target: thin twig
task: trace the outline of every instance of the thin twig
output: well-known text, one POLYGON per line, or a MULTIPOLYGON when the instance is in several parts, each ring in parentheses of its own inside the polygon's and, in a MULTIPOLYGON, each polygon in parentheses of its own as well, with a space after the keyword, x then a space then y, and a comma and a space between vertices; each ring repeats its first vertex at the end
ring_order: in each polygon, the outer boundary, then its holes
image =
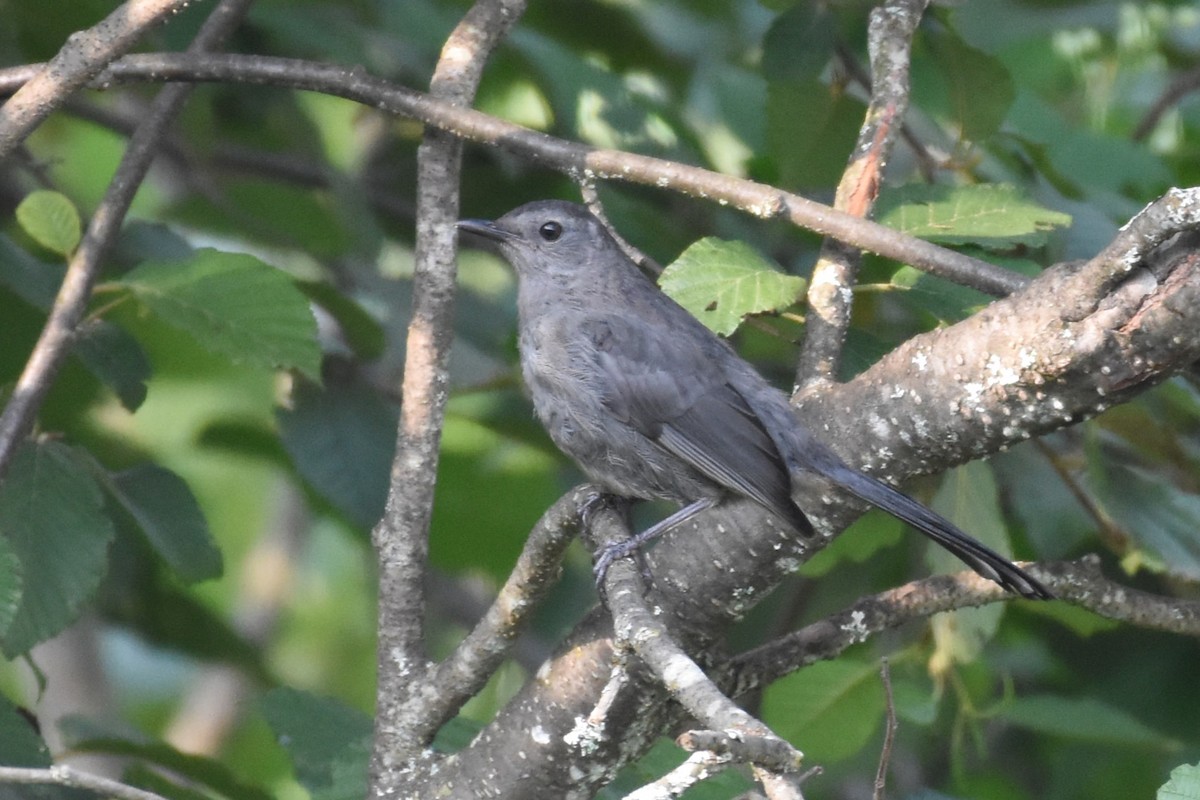
POLYGON ((594 183, 584 182, 580 187, 581 196, 589 210, 597 217, 625 255, 633 261, 638 267, 651 276, 657 276, 661 274, 664 267, 655 260, 627 241, 609 221, 605 212, 594 183))
POLYGON ((896 731, 898 727, 888 658, 881 658, 880 675, 885 693, 885 708, 886 712, 884 738, 874 784, 873 800, 883 800, 886 783, 886 778, 894 743, 896 731))
MULTIPOLYGON (((854 149, 835 194, 834 207, 856 217, 865 218, 870 214, 882 183, 884 166, 898 136, 909 101, 909 65, 912 39, 928 0, 891 0, 871 12, 868 39, 872 70, 870 103, 854 149)), ((804 341, 797 363, 796 384, 801 390, 837 380, 853 303, 853 288, 861 262, 861 251, 832 238, 823 244, 807 291, 808 314, 804 341)))
POLYGON ((694 785, 715 775, 729 766, 733 760, 728 756, 718 754, 705 749, 691 754, 684 762, 666 774, 654 781, 641 787, 625 796, 623 800, 671 800, 680 796, 694 785))
MULTIPOLYGON (((0 418, 0 482, 3 478, 19 444, 32 428, 38 410, 65 359, 84 313, 104 255, 117 235, 134 196, 152 162, 161 138, 193 89, 183 84, 165 87, 153 100, 145 119, 132 136, 121 161, 74 254, 43 329, 0 418)), ((11 121, 15 130, 28 132, 40 117, 17 107, 12 118, 3 113, 33 85, 35 101, 52 107, 65 101, 66 93, 81 84, 161 18, 184 3, 160 1, 156 3, 131 2, 64 47, 54 61, 76 62, 81 56, 75 51, 87 41, 93 44, 86 63, 77 65, 78 75, 69 79, 63 74, 38 84, 41 76, 29 82, 0 109, 0 127, 11 121), (107 53, 107 59, 98 59, 96 53, 107 53), (142 27, 127 27, 136 20, 142 27), (111 36, 114 41, 102 40, 103 35, 111 36)), ((225 0, 214 10, 187 51, 196 55, 223 42, 244 14, 250 0, 225 0)), ((4 150, 4 132, 0 129, 0 158, 4 150)))
POLYGON ((1175 77, 1147 111, 1136 127, 1131 136, 1134 141, 1142 141, 1156 128, 1159 122, 1168 110, 1189 94, 1200 89, 1200 67, 1196 67, 1175 77))
POLYGON ((1035 439, 1033 443, 1086 514, 1094 521, 1099 539, 1116 555, 1123 556, 1129 552, 1133 538, 1128 531, 1124 530, 1076 478, 1062 457, 1046 444, 1043 439, 1035 439))
MULTIPOLYGON (((730 692, 734 697, 761 687, 804 666, 835 657, 851 645, 866 641, 873 635, 940 612, 1017 599, 992 582, 970 571, 928 578, 861 599, 842 610, 793 633, 738 656, 731 661, 723 685, 731 686, 730 692)), ((1076 561, 1024 566, 1051 589, 1057 599, 1077 605, 1105 617, 1171 633, 1200 637, 1200 600, 1162 597, 1125 587, 1102 576, 1097 558, 1091 555, 1076 561)))
MULTIPOLYGON (((291 59, 228 55, 213 57, 172 54, 127 56, 111 64, 96 85, 106 87, 118 82, 162 81, 241 82, 287 87, 330 94, 424 122, 466 140, 495 146, 565 173, 579 181, 606 179, 647 185, 721 203, 765 219, 783 218, 795 225, 902 262, 944 278, 996 296, 1004 296, 1029 283, 1027 277, 869 221, 855 217, 775 187, 658 158, 614 150, 601 149, 560 139, 468 109, 461 108, 369 75, 361 70, 291 59)), ((0 70, 0 92, 11 91, 34 72, 29 66, 0 70)))
POLYGON ((56 785, 71 788, 87 790, 103 797, 119 800, 167 800, 163 796, 106 778, 79 771, 65 765, 57 765, 43 769, 0 766, 0 784, 39 785, 56 785))

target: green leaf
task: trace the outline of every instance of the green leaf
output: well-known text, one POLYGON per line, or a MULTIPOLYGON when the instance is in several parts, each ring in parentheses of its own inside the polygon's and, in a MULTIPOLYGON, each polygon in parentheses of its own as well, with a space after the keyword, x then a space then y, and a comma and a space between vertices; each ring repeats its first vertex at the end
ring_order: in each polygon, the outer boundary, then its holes
POLYGON ((7 286, 19 297, 30 305, 43 311, 49 311, 65 273, 65 268, 62 264, 45 262, 35 257, 7 236, 0 235, 0 284, 7 286))
POLYGON ((1169 781, 1160 788, 1156 796, 1156 800, 1200 800, 1200 763, 1193 765, 1181 765, 1172 770, 1169 781))
POLYGON ((146 382, 151 376, 152 371, 149 359, 137 339, 120 326, 101 320, 92 320, 83 322, 78 331, 72 352, 94 376, 112 389, 126 410, 134 411, 144 402, 148 391, 146 382))
POLYGON ((1016 93, 1008 70, 1000 60, 965 43, 958 35, 948 28, 925 30, 914 53, 913 80, 916 99, 922 108, 941 112, 965 140, 976 142, 986 139, 999 130, 1015 100, 1016 93), (933 62, 925 57, 926 48, 933 62))
POLYGON ((276 680, 264 663, 261 649, 248 641, 233 629, 224 615, 215 611, 194 593, 180 588, 177 581, 167 579, 145 551, 147 547, 141 539, 123 530, 113 545, 111 579, 106 582, 97 597, 97 606, 106 619, 137 632, 141 639, 161 649, 174 651, 194 659, 237 666, 256 680, 268 685, 276 680))
POLYGON ((1177 742, 1153 729, 1121 710, 1094 698, 1069 698, 1052 695, 1033 695, 1014 699, 999 711, 998 717, 1016 725, 1038 732, 1062 737, 1072 741, 1082 741, 1119 746, 1144 746, 1167 749, 1178 746, 1177 742))
POLYGON ((81 238, 81 223, 79 215, 73 204, 66 196, 54 191, 41 190, 30 193, 18 206, 15 213, 20 226, 40 245, 53 252, 66 256, 74 251, 81 238))
POLYGON ((827 7, 813 3, 801 3, 792 7, 777 17, 764 37, 761 67, 764 77, 771 81, 784 81, 817 80, 832 56, 838 34, 835 17, 827 7))
POLYGON ((804 752, 809 760, 819 763, 845 759, 859 751, 874 733, 884 714, 883 688, 876 665, 843 658, 814 664, 775 682, 765 691, 763 719, 774 730, 791 741, 804 752))
POLYGON ((49 767, 53 761, 45 743, 37 732, 34 720, 25 716, 4 695, 0 694, 0 765, 39 768, 49 767))
POLYGON ((27 652, 32 646, 60 632, 76 618, 84 601, 91 597, 107 570, 107 550, 115 530, 103 510, 103 496, 84 464, 69 447, 52 441, 25 444, 17 453, 6 481, 0 485, 0 530, 21 563, 24 576, 24 590, 20 604, 0 644, 6 656, 13 657, 27 652))
POLYGON ((372 735, 372 722, 368 716, 338 701, 285 687, 270 691, 262 700, 263 715, 292 761, 297 780, 316 798, 327 800, 364 796, 357 781, 365 781, 369 751, 368 744, 372 735), (357 795, 345 794, 352 788, 358 791, 357 795))
POLYGON ((823 576, 847 562, 854 564, 862 563, 884 548, 896 545, 903 536, 904 524, 894 517, 876 509, 858 518, 843 534, 838 536, 802 566, 799 571, 804 576, 813 578, 823 576))
POLYGON ((730 335, 747 315, 784 309, 796 303, 804 293, 806 283, 805 279, 784 274, 744 243, 707 237, 689 246, 661 275, 660 284, 663 290, 712 330, 721 335, 730 335))
POLYGON ((906 186, 884 193, 877 204, 875 216, 880 223, 917 237, 947 244, 975 244, 992 249, 1011 249, 1014 245, 1043 246, 1053 228, 1068 226, 1072 220, 1069 215, 1045 208, 1024 197, 1016 187, 1003 184, 983 184, 958 187, 920 184, 906 186))
POLYGON ((368 528, 381 517, 387 496, 389 467, 394 451, 398 411, 376 392, 358 382, 347 382, 330 378, 324 388, 303 380, 294 382, 289 407, 277 412, 280 438, 298 472, 323 496, 358 525, 368 528))
POLYGON ((304 294, 317 303, 335 318, 342 334, 357 357, 362 360, 373 360, 383 353, 386 342, 386 337, 382 327, 375 319, 356 302, 327 282, 301 281, 296 285, 304 294))
POLYGON ((22 565, 12 545, 6 537, 0 535, 0 637, 5 632, 15 616, 20 604, 24 579, 22 565))
POLYGON ((175 473, 153 464, 143 464, 128 470, 106 476, 105 485, 120 504, 131 516, 150 545, 181 579, 189 583, 220 577, 223 570, 222 555, 213 538, 203 513, 186 483, 175 473))
POLYGON ((315 379, 319 377, 320 351, 316 337, 316 325, 306 299, 287 275, 249 255, 201 249, 188 260, 144 263, 122 277, 118 283, 130 289, 149 309, 167 323, 190 334, 211 351, 229 356, 235 362, 266 367, 295 368, 315 379))
POLYGON ((1200 579, 1200 541, 1195 533, 1200 527, 1200 497, 1189 491, 1182 490, 1164 476, 1141 468, 1126 466, 1113 458, 1098 455, 1088 460, 1089 469, 1084 478, 1085 485, 1092 489, 1094 499, 1099 502, 1104 511, 1135 538, 1137 547, 1149 558, 1143 558, 1143 564, 1156 571, 1194 582, 1200 579))
MULTIPOLYGON (((1003 555, 1012 553, 1008 534, 1002 518, 994 476, 989 465, 980 461, 972 461, 948 472, 931 504, 932 508, 985 544, 1003 555)), ((934 615, 931 622, 935 643, 935 651, 930 660, 932 673, 940 674, 953 663, 969 663, 976 659, 984 646, 995 635, 1005 608, 1005 604, 991 604, 984 607, 965 609, 934 615)), ((927 560, 935 572, 951 572, 966 569, 965 565, 944 549, 931 544, 927 551, 927 560)))
MULTIPOLYGON (((145 382, 151 374, 150 363, 137 340, 120 327, 103 320, 92 320, 81 324, 71 352, 95 377, 112 388, 127 409, 134 410, 144 401, 147 392, 145 382)), ((30 305, 44 312, 50 309, 65 272, 63 265, 39 261, 7 237, 0 235, 0 283, 9 287, 19 297, 30 305)))
POLYGON ((798 190, 828 189, 838 182, 853 148, 866 111, 863 103, 845 91, 811 80, 807 81, 772 82, 768 86, 767 109, 767 151, 778 172, 769 178, 786 188, 798 190))
MULTIPOLYGON (((47 746, 37 731, 36 722, 31 714, 15 707, 5 696, 0 695, 0 763, 7 767, 46 768, 52 766, 52 759, 47 746)), ((0 784, 0 800, 94 800, 95 796, 92 792, 68 789, 62 786, 38 785, 0 784)))

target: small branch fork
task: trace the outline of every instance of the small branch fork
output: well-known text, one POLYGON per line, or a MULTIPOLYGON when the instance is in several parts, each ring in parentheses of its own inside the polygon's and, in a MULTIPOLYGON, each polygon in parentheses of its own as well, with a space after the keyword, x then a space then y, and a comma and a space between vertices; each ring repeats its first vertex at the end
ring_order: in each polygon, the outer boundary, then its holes
MULTIPOLYGON (((797 775, 803 757, 801 753, 726 696, 674 638, 658 614, 652 611, 645 599, 639 570, 632 559, 620 559, 611 566, 604 579, 604 589, 614 621, 614 632, 618 645, 632 651, 658 679, 676 701, 706 728, 687 735, 682 746, 711 751, 715 755, 752 764, 771 800, 800 797, 797 775)), ((588 517, 588 532, 598 547, 628 539, 630 532, 622 515, 608 507, 597 507, 588 517)))

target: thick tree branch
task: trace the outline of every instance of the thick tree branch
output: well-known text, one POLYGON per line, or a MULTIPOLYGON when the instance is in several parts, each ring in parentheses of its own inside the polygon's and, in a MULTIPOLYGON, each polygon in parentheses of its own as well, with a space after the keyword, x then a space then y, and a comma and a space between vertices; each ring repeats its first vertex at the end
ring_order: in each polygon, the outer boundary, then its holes
MULTIPOLYGON (((217 57, 159 54, 130 56, 113 63, 95 83, 102 88, 117 82, 169 80, 215 82, 247 82, 323 92, 359 102, 396 114, 411 117, 470 141, 496 146, 568 174, 577 181, 614 180, 649 185, 725 204, 765 219, 782 218, 796 225, 997 296, 1008 294, 1026 283, 1026 277, 853 216, 770 186, 652 157, 569 142, 473 111, 444 103, 429 96, 364 74, 361 70, 289 59, 228 55, 217 57)), ((34 67, 0 70, 0 92, 13 90, 33 74, 34 67)))
MULTIPOLYGON (((412 702, 429 673, 424 654, 424 581, 440 440, 449 391, 448 360, 453 333, 456 252, 454 223, 457 219, 461 142, 437 129, 429 129, 418 152, 418 208, 412 317, 408 330, 398 438, 385 514, 372 533, 379 564, 378 675, 370 796, 381 798, 394 795, 404 779, 411 761, 421 756, 441 720, 442 708, 412 702)), ((525 0, 478 0, 446 41, 431 83, 431 94, 456 107, 470 104, 487 58, 525 8, 525 0)))
MULTIPOLYGON (((870 214, 882 183, 884 167, 900 131, 909 101, 909 64, 912 39, 928 0, 892 0, 871 11, 868 39, 872 70, 870 103, 854 149, 835 194, 834 208, 864 219, 870 214)), ((849 326, 853 299, 852 289, 861 263, 861 252, 836 240, 827 240, 822 247, 808 287, 805 335, 797 363, 796 386, 806 388, 837 380, 846 333, 849 326)))

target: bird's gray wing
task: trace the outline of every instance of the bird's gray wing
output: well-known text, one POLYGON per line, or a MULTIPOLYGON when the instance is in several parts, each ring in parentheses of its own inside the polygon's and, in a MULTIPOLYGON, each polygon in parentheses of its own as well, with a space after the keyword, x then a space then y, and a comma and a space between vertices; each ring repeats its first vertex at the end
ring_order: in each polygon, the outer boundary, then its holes
POLYGON ((626 315, 589 316, 582 324, 601 375, 599 389, 609 412, 723 487, 752 499, 802 531, 812 529, 792 500, 789 473, 774 442, 742 395, 728 383, 720 366, 726 356, 719 341, 692 337, 626 315))

